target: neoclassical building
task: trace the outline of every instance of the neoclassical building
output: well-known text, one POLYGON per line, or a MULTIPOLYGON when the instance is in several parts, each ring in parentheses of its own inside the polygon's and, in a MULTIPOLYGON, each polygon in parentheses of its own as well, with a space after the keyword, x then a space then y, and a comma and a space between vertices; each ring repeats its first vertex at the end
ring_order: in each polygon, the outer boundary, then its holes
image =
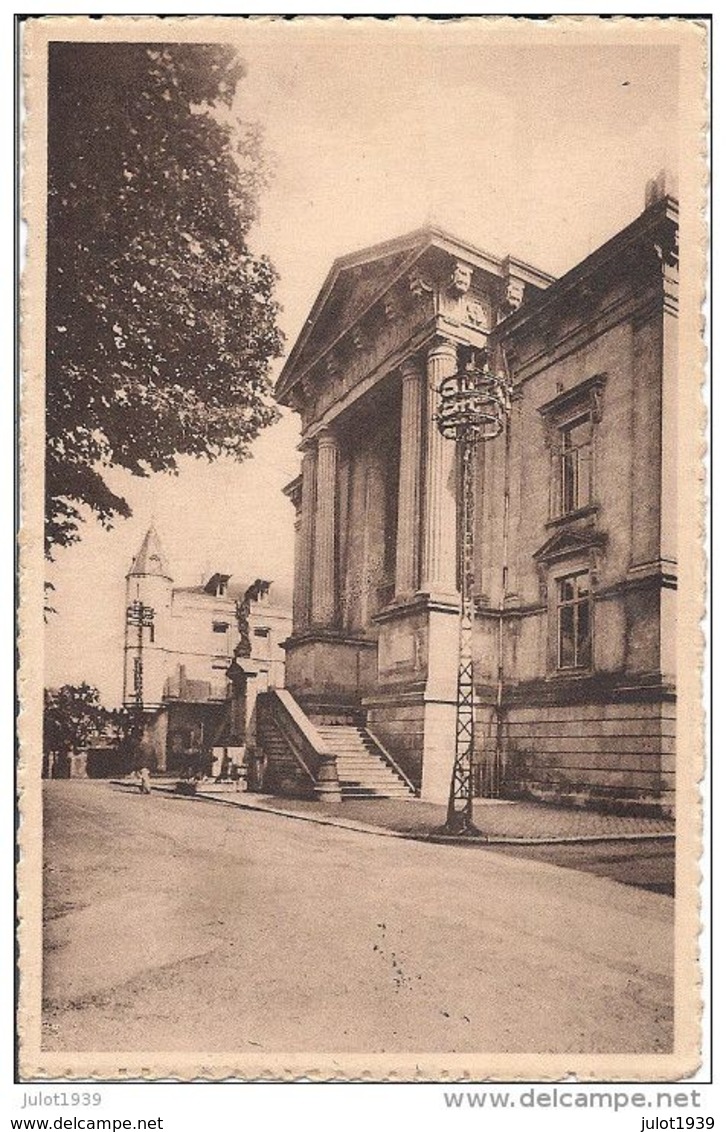
MULTIPOLYGON (((301 475, 286 489, 296 509, 296 557, 292 634, 285 644, 288 708, 303 715, 318 758, 344 748, 340 738, 356 727, 412 791, 441 802, 448 796, 454 747, 458 651, 457 452, 436 427, 439 385, 474 347, 511 375, 514 389, 511 416, 502 436, 478 446, 476 462, 475 576, 476 793, 652 810, 672 808, 675 752, 676 495, 675 480, 678 207, 662 179, 649 185, 643 214, 558 280, 511 256, 499 259, 433 227, 336 260, 281 373, 276 396, 302 418, 301 475)), ((295 758, 282 788, 296 789, 295 758)), ((325 761, 325 780, 335 781, 335 758, 325 761)), ((315 778, 308 764, 296 785, 315 778)))

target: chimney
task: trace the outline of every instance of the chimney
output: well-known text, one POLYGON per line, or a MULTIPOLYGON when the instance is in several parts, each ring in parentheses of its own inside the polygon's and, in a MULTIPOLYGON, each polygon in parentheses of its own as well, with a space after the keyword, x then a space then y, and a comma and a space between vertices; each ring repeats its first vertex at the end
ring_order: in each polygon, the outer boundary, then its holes
POLYGON ((677 177, 672 170, 664 168, 660 170, 656 177, 651 179, 646 183, 645 198, 645 209, 668 197, 678 200, 678 184, 677 177))

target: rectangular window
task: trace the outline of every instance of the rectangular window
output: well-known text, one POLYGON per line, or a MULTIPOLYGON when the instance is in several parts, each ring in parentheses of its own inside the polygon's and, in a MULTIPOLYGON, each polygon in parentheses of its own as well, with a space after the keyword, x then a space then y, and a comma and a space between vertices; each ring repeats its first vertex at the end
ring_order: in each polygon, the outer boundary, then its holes
POLYGON ((213 622, 213 631, 216 633, 226 633, 229 628, 229 624, 225 622, 213 622))
POLYGON ((256 627, 253 631, 253 635, 256 639, 253 649, 253 654, 256 660, 265 660, 270 658, 271 652, 271 644, 270 631, 269 627, 256 627))
POLYGON ((562 516, 587 506, 591 501, 591 474, 592 422, 590 413, 559 427, 559 450, 557 462, 557 513, 562 516))
POLYGON ((592 654, 591 629, 591 604, 589 575, 584 572, 559 579, 557 584, 558 588, 557 628, 558 636, 558 668, 564 670, 590 667, 592 654))

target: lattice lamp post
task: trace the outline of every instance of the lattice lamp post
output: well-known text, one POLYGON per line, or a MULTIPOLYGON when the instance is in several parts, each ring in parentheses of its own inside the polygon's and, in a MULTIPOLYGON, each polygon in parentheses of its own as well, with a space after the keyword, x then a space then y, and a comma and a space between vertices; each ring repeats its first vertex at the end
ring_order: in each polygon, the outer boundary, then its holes
POLYGON ((474 677, 472 639, 474 616, 473 587, 474 529, 474 458, 477 442, 496 438, 503 430, 511 407, 511 386, 507 378, 490 370, 486 361, 480 363, 481 352, 471 349, 465 363, 455 374, 444 379, 439 386, 439 410, 436 416, 437 425, 443 437, 455 441, 460 457, 460 579, 461 599, 459 629, 459 655, 457 689, 456 743, 446 827, 448 833, 465 834, 473 830, 474 677))
POLYGON ((144 604, 139 600, 135 600, 127 608, 126 619, 128 625, 137 628, 137 644, 133 667, 134 709, 134 742, 140 742, 143 734, 144 696, 143 681, 143 628, 152 628, 154 623, 154 609, 144 604))

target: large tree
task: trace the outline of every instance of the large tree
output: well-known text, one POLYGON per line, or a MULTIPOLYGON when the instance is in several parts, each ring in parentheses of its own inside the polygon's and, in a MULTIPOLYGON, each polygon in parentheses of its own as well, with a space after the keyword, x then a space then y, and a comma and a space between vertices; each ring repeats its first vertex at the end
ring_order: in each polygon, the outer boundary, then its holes
POLYGON ((74 753, 89 743, 94 736, 116 717, 100 704, 98 689, 85 683, 78 685, 64 685, 57 689, 44 689, 44 728, 43 745, 45 754, 64 755, 74 753))
POLYGON ((233 50, 218 45, 51 43, 49 59, 46 532, 46 551, 77 540, 85 506, 105 524, 131 513, 125 500, 111 490, 104 478, 105 468, 118 465, 137 475, 175 469, 178 455, 245 457, 252 439, 278 415, 272 402, 269 363, 282 350, 273 291, 276 273, 266 257, 253 254, 247 242, 265 172, 259 132, 235 119, 233 101, 243 70, 233 50))

